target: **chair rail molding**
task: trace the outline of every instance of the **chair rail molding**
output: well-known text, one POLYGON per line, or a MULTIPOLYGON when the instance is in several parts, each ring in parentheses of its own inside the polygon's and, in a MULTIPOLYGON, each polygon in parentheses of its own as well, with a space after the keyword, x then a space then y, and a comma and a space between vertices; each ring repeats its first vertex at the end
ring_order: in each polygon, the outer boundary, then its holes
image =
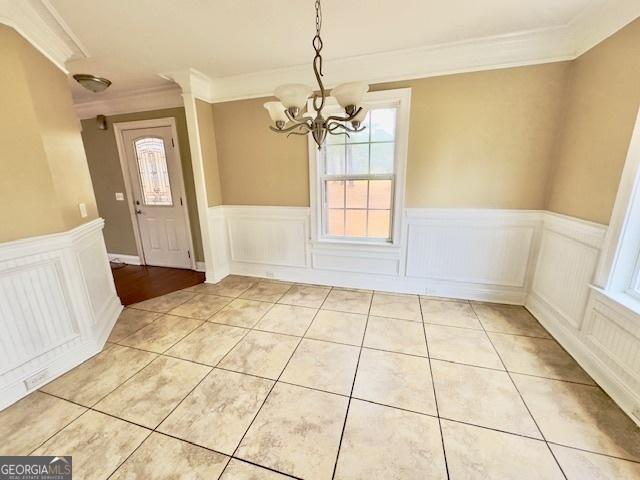
POLYGON ((43 384, 66 372, 101 350, 122 308, 114 286, 102 233, 103 219, 97 219, 66 232, 29 238, 0 244, 0 328, 3 333, 0 339, 0 409, 4 408, 43 384))

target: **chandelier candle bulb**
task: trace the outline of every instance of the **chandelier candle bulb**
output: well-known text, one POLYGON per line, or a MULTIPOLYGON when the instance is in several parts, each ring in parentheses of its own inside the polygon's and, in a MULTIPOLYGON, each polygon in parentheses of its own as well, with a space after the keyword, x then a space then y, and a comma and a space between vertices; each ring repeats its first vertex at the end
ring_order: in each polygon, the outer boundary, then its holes
POLYGON ((316 18, 316 34, 313 39, 312 43, 315 53, 313 68, 320 94, 313 94, 312 106, 315 113, 315 117, 308 115, 299 115, 305 108, 308 99, 312 94, 313 88, 302 84, 288 84, 277 87, 274 94, 281 102, 268 102, 263 105, 269 112, 271 120, 275 122, 275 127, 269 127, 272 131, 289 135, 305 135, 311 133, 319 149, 325 141, 327 134, 349 136, 349 132, 360 132, 365 128, 360 126, 367 114, 367 109, 360 106, 363 98, 370 88, 365 82, 351 82, 339 85, 332 92, 341 106, 345 109, 345 115, 330 115, 326 119, 323 115, 323 109, 325 105, 326 93, 322 80, 322 61, 321 51, 324 45, 320 35, 322 20, 322 16, 320 0, 315 0, 316 18))

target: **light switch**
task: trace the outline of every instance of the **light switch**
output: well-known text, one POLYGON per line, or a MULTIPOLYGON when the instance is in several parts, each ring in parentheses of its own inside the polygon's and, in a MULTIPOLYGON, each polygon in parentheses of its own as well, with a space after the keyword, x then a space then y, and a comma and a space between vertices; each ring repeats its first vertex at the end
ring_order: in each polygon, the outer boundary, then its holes
POLYGON ((80 213, 82 218, 84 218, 88 216, 86 206, 84 203, 80 203, 79 206, 80 213))
POLYGON ((118 201, 124 201, 124 194, 121 192, 116 192, 115 195, 115 199, 118 201))

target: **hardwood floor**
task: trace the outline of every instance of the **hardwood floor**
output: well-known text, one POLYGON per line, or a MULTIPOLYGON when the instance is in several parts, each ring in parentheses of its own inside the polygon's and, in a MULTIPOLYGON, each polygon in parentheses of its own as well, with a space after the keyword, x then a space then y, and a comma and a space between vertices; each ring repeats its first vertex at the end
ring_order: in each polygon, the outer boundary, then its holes
POLYGON ((112 263, 111 267, 117 292, 122 302, 125 306, 205 282, 205 273, 191 270, 149 266, 140 266, 117 264, 112 263))

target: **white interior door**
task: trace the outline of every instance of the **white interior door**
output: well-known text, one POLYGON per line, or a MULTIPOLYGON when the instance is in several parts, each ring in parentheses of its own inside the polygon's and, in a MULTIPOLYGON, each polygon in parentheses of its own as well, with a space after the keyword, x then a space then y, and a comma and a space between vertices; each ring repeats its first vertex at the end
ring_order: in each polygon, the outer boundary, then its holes
POLYGON ((192 268, 190 248, 190 240, 187 229, 185 209, 183 205, 184 194, 180 162, 172 138, 172 130, 170 126, 123 130, 122 136, 132 189, 134 206, 144 254, 145 263, 149 265, 183 268, 192 268))

